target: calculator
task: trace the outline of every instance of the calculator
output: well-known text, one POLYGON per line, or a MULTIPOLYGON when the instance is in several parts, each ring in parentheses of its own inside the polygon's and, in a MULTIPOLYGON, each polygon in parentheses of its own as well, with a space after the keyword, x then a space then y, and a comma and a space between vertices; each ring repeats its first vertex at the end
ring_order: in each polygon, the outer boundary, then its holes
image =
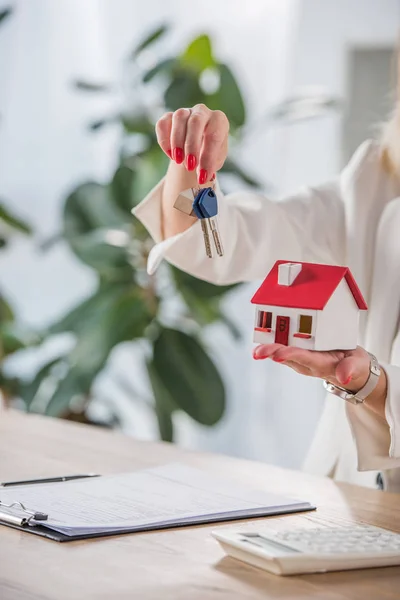
POLYGON ((278 575, 286 575, 378 567, 394 565, 400 565, 400 534, 368 525, 295 529, 276 532, 267 528, 253 532, 225 530, 212 532, 213 537, 219 542, 226 554, 234 558, 278 575))

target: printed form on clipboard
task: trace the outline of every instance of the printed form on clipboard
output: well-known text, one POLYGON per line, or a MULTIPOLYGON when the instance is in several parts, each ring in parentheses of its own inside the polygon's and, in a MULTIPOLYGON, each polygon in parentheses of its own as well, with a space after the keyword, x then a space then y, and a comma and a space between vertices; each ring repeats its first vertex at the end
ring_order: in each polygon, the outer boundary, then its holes
POLYGON ((115 534, 160 529, 170 527, 214 522, 311 510, 316 508, 309 503, 259 490, 254 490, 228 482, 197 469, 177 463, 127 473, 65 482, 15 486, 9 489, 0 489, 0 523, 21 529, 60 541, 64 541, 115 534))

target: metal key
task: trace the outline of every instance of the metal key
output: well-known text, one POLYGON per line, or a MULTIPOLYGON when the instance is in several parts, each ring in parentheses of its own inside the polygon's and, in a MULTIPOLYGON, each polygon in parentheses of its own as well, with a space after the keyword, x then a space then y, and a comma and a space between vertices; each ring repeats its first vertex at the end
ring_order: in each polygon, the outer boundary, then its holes
POLYGON ((204 241, 206 253, 209 258, 212 258, 212 251, 210 242, 210 238, 208 229, 208 225, 205 219, 203 218, 199 220, 201 224, 204 241))
POLYGON ((213 187, 199 189, 191 188, 180 193, 173 206, 181 212, 191 216, 196 216, 200 221, 203 235, 206 254, 210 259, 213 256, 211 238, 212 237, 218 256, 223 256, 223 250, 216 217, 218 210, 217 199, 213 187))
POLYGON ((198 200, 198 208, 207 222, 209 230, 211 231, 217 253, 219 256, 223 256, 223 248, 219 232, 217 220, 218 208, 217 198, 213 189, 211 188, 207 188, 202 191, 201 195, 198 200))
POLYGON ((192 208, 194 213, 200 221, 201 226, 203 235, 206 254, 209 258, 212 258, 212 251, 210 239, 210 235, 208 222, 204 214, 199 205, 200 199, 205 189, 193 190, 194 199, 192 208))

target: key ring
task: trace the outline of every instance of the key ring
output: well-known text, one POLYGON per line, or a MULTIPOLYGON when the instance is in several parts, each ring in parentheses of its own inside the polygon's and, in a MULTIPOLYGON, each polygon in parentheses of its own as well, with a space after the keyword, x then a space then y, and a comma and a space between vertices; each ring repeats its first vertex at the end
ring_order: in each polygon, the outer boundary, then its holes
POLYGON ((210 188, 215 192, 216 186, 216 176, 214 172, 212 179, 207 183, 211 184, 212 185, 208 185, 202 188, 198 187, 194 188, 190 188, 192 192, 194 198, 198 195, 201 190, 205 189, 210 188))

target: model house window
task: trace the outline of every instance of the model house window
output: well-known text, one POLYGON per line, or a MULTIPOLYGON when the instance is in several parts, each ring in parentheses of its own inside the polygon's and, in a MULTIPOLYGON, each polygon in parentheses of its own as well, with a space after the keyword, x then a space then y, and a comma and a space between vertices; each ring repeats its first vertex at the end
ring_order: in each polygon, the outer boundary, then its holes
POLYGON ((258 318, 257 327, 260 328, 266 329, 270 329, 272 325, 272 312, 260 311, 258 313, 258 318))
POLYGON ((299 327, 299 331, 300 333, 311 334, 312 330, 312 316, 304 315, 300 315, 299 327))

